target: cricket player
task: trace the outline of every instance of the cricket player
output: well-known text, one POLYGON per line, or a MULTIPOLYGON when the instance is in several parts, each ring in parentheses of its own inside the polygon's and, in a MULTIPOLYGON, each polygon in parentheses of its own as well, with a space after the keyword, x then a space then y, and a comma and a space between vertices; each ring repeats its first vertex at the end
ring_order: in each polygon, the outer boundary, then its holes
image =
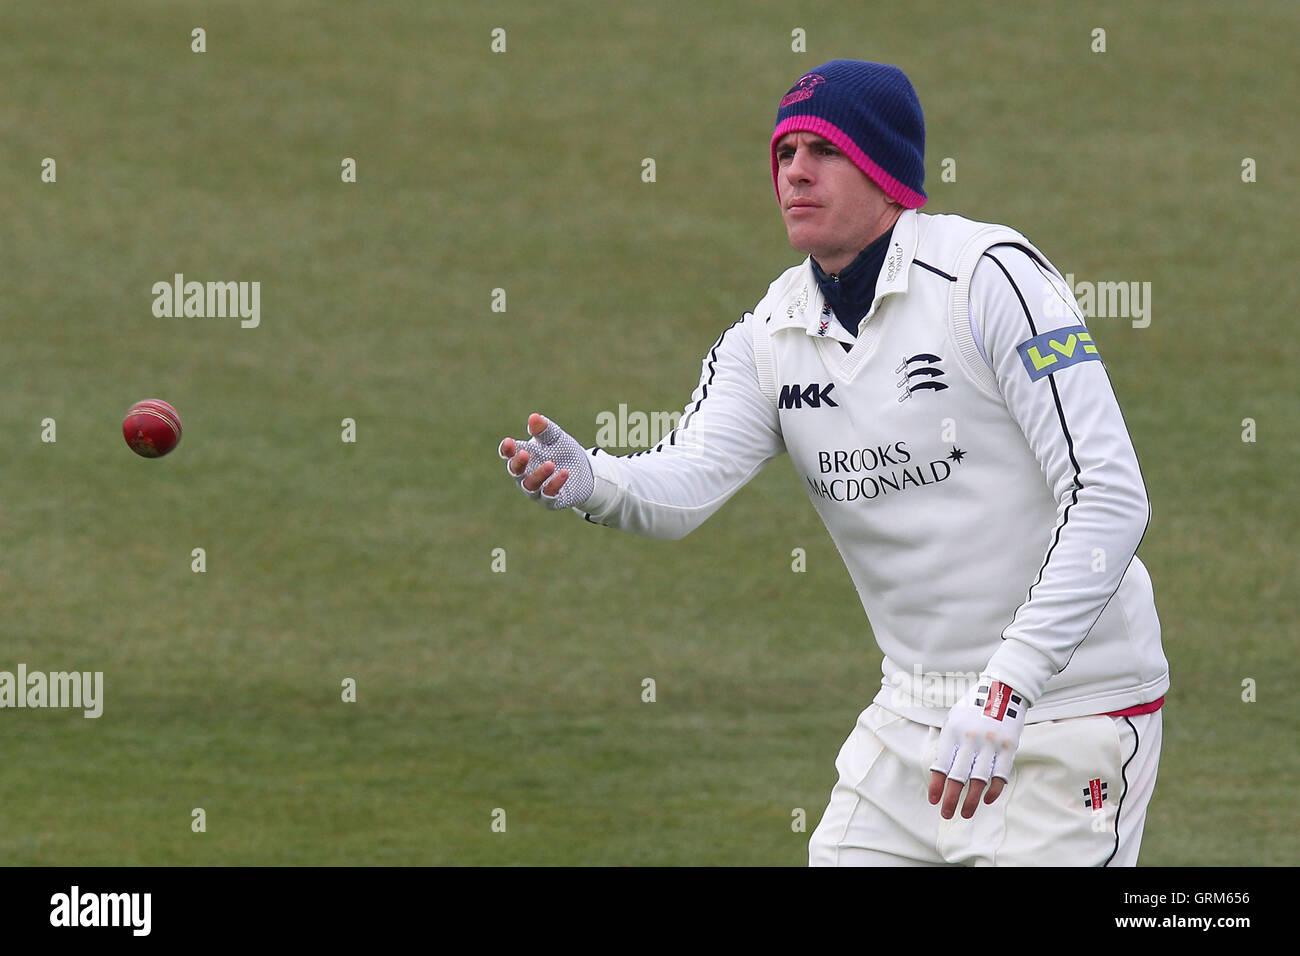
POLYGON ((881 64, 835 59, 802 76, 780 101, 770 147, 774 185, 789 241, 808 257, 775 280, 756 307, 726 329, 704 358, 701 379, 676 429, 655 448, 623 457, 586 447, 537 413, 528 418, 528 440, 504 439, 497 449, 524 493, 553 509, 574 509, 589 521, 657 538, 680 538, 698 526, 777 455, 786 452, 847 565, 884 658, 881 690, 860 716, 837 757, 838 780, 808 849, 812 865, 1135 865, 1161 748, 1161 705, 1170 682, 1150 578, 1136 555, 1150 511, 1137 459, 1096 343, 1059 271, 1024 236, 1004 226, 917 212, 924 204, 924 121, 917 94, 901 69, 881 64))

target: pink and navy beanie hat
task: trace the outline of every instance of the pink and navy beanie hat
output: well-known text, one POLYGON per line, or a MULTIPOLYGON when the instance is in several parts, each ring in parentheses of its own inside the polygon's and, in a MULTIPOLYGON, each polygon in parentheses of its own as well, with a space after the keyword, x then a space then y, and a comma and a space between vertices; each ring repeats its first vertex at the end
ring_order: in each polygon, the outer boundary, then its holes
POLYGON ((790 131, 807 131, 828 140, 840 149, 892 199, 909 209, 924 206, 924 120, 918 96, 904 72, 893 65, 842 59, 827 62, 799 78, 780 102, 770 148, 774 187, 778 169, 775 144, 790 131))

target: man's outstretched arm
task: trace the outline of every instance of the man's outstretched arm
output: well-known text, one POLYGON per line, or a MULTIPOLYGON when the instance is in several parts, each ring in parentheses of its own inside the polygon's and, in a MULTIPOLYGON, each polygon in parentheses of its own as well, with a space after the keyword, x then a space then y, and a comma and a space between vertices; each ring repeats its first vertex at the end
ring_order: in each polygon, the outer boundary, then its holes
POLYGON ((528 442, 505 438, 497 450, 524 491, 553 508, 573 506, 590 521, 651 537, 673 539, 683 537, 698 526, 784 449, 776 408, 761 392, 755 370, 750 323, 757 321, 749 312, 721 335, 703 361, 700 380, 676 428, 655 447, 626 456, 613 456, 597 448, 585 449, 581 464, 573 460, 567 434, 538 414, 530 415, 528 442), (584 484, 585 468, 590 468, 591 493, 574 494, 570 482, 584 484), (547 435, 548 425, 559 432, 547 435))

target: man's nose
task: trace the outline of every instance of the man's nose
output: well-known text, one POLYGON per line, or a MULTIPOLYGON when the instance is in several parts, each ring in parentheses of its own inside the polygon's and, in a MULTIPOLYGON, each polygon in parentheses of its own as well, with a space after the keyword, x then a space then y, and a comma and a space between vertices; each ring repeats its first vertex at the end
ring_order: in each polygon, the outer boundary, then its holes
POLYGON ((811 168, 807 162, 807 150, 801 147, 795 151, 785 172, 788 179, 791 183, 800 182, 807 182, 811 180, 811 168))

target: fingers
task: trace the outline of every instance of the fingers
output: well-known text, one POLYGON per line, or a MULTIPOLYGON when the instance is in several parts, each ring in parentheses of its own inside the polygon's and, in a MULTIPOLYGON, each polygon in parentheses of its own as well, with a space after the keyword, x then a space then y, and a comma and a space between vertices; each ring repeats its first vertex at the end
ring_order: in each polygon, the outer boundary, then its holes
POLYGON ((537 493, 542 490, 543 483, 551 479, 547 485, 545 492, 549 497, 554 497, 568 476, 568 470, 561 470, 556 474, 557 465, 552 461, 547 461, 532 472, 522 483, 524 489, 530 493, 537 493))
POLYGON ((542 493, 544 497, 554 499, 558 494, 564 483, 570 475, 567 469, 560 469, 545 485, 542 489, 542 493))
POLYGON ((930 804, 934 805, 938 804, 942 796, 946 775, 940 771, 932 770, 928 796, 930 804))
MULTIPOLYGON (((960 796, 967 782, 947 778, 941 771, 932 771, 928 793, 930 805, 937 805, 942 799, 941 816, 945 819, 951 819, 955 813, 960 796)), ((1007 781, 1000 778, 994 778, 991 784, 982 780, 972 779, 969 783, 969 788, 961 810, 962 818, 969 819, 974 815, 983 794, 985 804, 992 803, 1001 793, 1007 781)))
MULTIPOLYGON (((517 478, 521 477, 525 472, 528 456, 521 443, 509 436, 501 441, 498 447, 498 456, 508 461, 508 467, 512 475, 517 478)), ((530 438, 538 438, 551 424, 545 417, 534 412, 529 418, 527 424, 530 438)))
POLYGON ((532 493, 540 491, 549 497, 555 497, 569 476, 568 469, 561 469, 557 474, 555 462, 547 461, 524 477, 530 457, 527 450, 521 450, 507 460, 507 468, 513 477, 523 479, 521 483, 525 491, 532 493), (543 482, 547 483, 543 489, 543 482))
MULTIPOLYGON (((561 469, 557 474, 555 462, 547 461, 523 478, 522 486, 528 493, 536 493, 540 491, 549 497, 555 497, 569 476, 568 469, 561 469), (543 489, 543 482, 547 483, 543 489)), ((529 458, 528 450, 521 450, 508 460, 507 467, 511 474, 517 478, 524 476, 529 458)))
POLYGON ((556 466, 554 462, 547 461, 543 463, 537 468, 524 480, 523 485, 524 489, 531 493, 535 493, 539 492, 543 482, 550 478, 555 470, 556 466))
POLYGON ((517 479, 522 477, 525 473, 527 463, 529 459, 529 451, 521 449, 507 460, 507 468, 511 475, 517 479))
MULTIPOLYGON (((528 417, 527 426, 531 438, 541 434, 551 424, 545 417, 537 413, 533 413, 528 417)), ((512 437, 506 437, 499 445, 497 454, 504 459, 509 459, 515 455, 519 444, 512 437)))
MULTIPOLYGON (((941 814, 944 819, 951 819, 954 815, 961 792, 965 785, 963 781, 951 780, 938 771, 932 771, 928 794, 930 805, 938 804, 942 800, 941 814)), ((991 804, 998 799, 1005 788, 1007 781, 999 777, 994 777, 991 782, 974 779, 970 780, 965 799, 962 803, 961 814, 964 819, 971 819, 979 806, 981 795, 985 805, 991 804)))
MULTIPOLYGON (((943 771, 930 770, 930 801, 931 805, 944 801, 944 805, 939 809, 940 816, 946 819, 952 819, 957 810, 957 800, 962 794, 962 787, 966 786, 965 780, 950 780, 944 776, 943 771)), ((962 805, 962 816, 969 820, 975 813, 975 806, 979 804, 979 796, 984 790, 984 780, 971 780, 971 787, 966 796, 966 803, 962 805)))
POLYGON ((963 802, 961 814, 964 819, 970 819, 974 814, 978 806, 980 797, 987 785, 985 781, 973 779, 970 782, 965 801, 963 802))
POLYGON ((960 795, 964 785, 963 781, 949 779, 945 788, 943 802, 941 809, 941 816, 945 819, 951 819, 955 812, 960 795))

